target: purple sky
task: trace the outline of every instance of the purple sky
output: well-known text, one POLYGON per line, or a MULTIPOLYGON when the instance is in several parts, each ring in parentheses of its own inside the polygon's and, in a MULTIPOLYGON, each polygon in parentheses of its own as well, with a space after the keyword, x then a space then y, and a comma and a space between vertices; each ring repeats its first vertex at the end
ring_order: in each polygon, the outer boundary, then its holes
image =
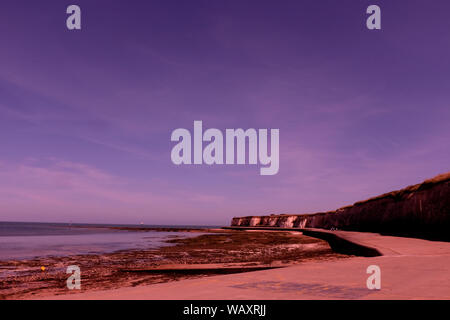
POLYGON ((55 1, 2 0, 0 11, 0 220, 120 223, 175 224, 228 224, 233 216, 278 213, 306 213, 332 209, 415 183, 450 169, 450 36, 449 1, 393 1, 315 0, 307 1, 203 0, 183 1, 91 0, 55 1), (174 166, 170 160, 171 132, 178 127, 192 130, 193 120, 202 120, 205 128, 280 128, 280 172, 274 176, 260 176, 258 166, 174 166), (382 31, 368 31, 365 26, 365 10, 369 4, 378 4, 382 10, 382 31), (75 32, 65 29, 66 6, 77 3, 82 9, 82 30, 75 32))

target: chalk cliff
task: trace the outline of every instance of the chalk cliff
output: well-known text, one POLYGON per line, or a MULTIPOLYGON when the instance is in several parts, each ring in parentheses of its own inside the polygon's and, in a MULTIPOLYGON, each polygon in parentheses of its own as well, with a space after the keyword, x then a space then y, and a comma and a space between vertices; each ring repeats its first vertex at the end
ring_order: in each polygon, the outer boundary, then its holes
POLYGON ((341 230, 375 232, 393 235, 419 237, 435 240, 445 240, 450 241, 450 172, 435 177, 418 184, 410 186, 400 190, 391 192, 332 211, 309 214, 282 214, 266 216, 258 216, 236 217, 232 219, 231 226, 252 227, 264 226, 269 227, 292 228, 320 228, 329 229, 336 228, 341 230))

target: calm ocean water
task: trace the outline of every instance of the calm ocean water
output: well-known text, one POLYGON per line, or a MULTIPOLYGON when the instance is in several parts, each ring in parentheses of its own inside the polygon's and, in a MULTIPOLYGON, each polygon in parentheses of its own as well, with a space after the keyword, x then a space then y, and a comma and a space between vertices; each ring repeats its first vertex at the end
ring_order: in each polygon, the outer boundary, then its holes
MULTIPOLYGON (((81 254, 94 254, 111 252, 128 249, 140 249, 157 248, 168 244, 164 241, 174 237, 187 237, 199 235, 198 233, 178 232, 163 232, 153 231, 139 232, 110 229, 106 227, 130 227, 130 225, 103 225, 81 224, 35 223, 0 222, 0 260, 23 259, 51 256, 61 256, 81 254)), ((140 225, 139 227, 169 227, 167 226, 144 226, 140 225)))

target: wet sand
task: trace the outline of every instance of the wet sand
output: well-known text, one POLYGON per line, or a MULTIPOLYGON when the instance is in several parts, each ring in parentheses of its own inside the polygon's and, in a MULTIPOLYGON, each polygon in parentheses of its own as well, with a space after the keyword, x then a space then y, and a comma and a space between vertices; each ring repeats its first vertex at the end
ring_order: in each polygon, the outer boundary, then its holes
MULTIPOLYGON (((174 231, 173 239, 169 240, 171 246, 148 250, 128 250, 98 255, 79 255, 63 257, 51 257, 28 260, 0 261, 0 299, 28 299, 46 297, 56 297, 70 293, 69 297, 80 292, 69 291, 66 286, 67 275, 66 268, 70 265, 77 265, 81 268, 82 288, 81 293, 89 294, 104 290, 113 290, 168 283, 188 279, 196 279, 218 275, 244 273, 260 270, 281 268, 311 261, 328 261, 347 258, 350 256, 334 253, 326 241, 302 235, 298 232, 260 231, 256 232, 214 229, 179 229, 174 231), (190 238, 179 238, 177 232, 197 232, 198 236, 190 238), (41 270, 41 266, 46 266, 45 272, 41 270)), ((144 232, 148 229, 143 228, 139 231, 144 232)))

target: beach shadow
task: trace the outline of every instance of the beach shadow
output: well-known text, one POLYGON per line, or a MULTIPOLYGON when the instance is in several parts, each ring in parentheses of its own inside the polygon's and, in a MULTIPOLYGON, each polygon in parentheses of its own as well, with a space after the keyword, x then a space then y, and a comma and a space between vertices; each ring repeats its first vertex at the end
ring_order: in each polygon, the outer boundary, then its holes
POLYGON ((328 285, 317 283, 306 284, 306 283, 287 282, 271 281, 264 282, 260 282, 243 284, 230 286, 234 288, 245 289, 255 289, 267 291, 268 290, 282 292, 300 292, 298 293, 314 296, 323 296, 328 298, 345 299, 356 299, 363 298, 372 292, 366 288, 355 288, 343 286, 328 285))

